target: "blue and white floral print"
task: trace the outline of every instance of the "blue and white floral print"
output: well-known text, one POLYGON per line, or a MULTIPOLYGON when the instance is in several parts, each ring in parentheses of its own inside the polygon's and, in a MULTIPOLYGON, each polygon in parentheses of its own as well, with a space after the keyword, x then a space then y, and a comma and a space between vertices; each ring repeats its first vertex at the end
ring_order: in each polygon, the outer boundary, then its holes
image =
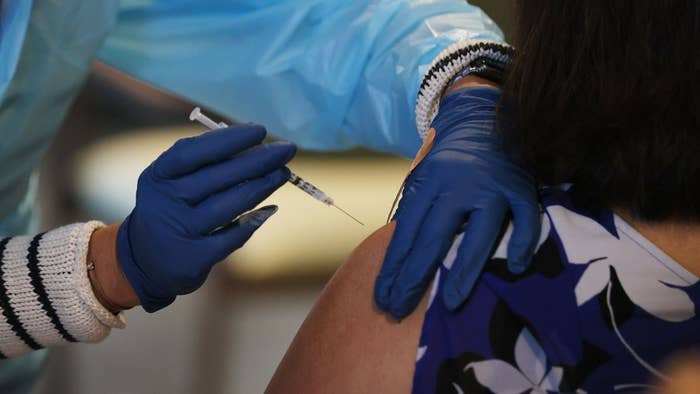
POLYGON ((687 320, 695 316, 694 303, 683 288, 695 284, 698 280, 681 266, 673 262, 660 263, 667 260, 659 250, 651 251, 637 243, 636 239, 627 234, 638 234, 615 215, 614 219, 618 233, 617 238, 592 219, 568 210, 561 206, 549 206, 547 211, 555 227, 567 259, 570 264, 586 265, 585 271, 576 286, 575 292, 578 305, 584 304, 607 288, 610 281, 610 267, 614 268, 623 288, 633 303, 659 319, 676 322, 687 320))
POLYGON ((482 385, 497 394, 521 393, 526 392, 533 394, 543 394, 549 391, 558 391, 563 375, 563 368, 557 366, 548 368, 546 354, 526 327, 524 328, 518 338, 515 347, 515 359, 518 366, 514 366, 504 361, 496 359, 474 362, 467 365, 464 370, 473 369, 477 381, 482 385))
MULTIPOLYGON (((511 275, 507 268, 505 252, 509 235, 507 231, 469 299, 462 308, 454 312, 449 311, 434 293, 439 293, 441 272, 437 275, 423 326, 414 376, 414 393, 596 393, 641 392, 656 380, 665 378, 657 368, 676 349, 694 347, 700 338, 700 319, 696 316, 695 305, 700 299, 698 279, 611 212, 597 211, 575 204, 572 190, 546 189, 542 193, 544 211, 542 237, 532 265, 522 276, 511 275)), ((440 271, 448 271, 455 253, 449 252, 440 271)), ((453 249, 462 241, 458 236, 453 249)))

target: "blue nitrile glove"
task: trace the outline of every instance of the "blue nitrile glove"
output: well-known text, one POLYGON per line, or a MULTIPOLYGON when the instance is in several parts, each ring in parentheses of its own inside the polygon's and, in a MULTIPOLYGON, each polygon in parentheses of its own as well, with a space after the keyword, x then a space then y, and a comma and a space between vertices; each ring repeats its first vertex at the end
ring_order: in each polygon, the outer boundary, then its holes
POLYGON ((499 237, 509 210, 513 213, 514 230, 508 246, 508 265, 511 272, 522 273, 528 266, 540 234, 540 219, 535 182, 531 176, 510 161, 501 148, 501 141, 495 126, 495 111, 500 95, 497 89, 472 87, 458 90, 446 96, 432 125, 436 132, 432 149, 407 178, 401 202, 394 218, 397 224, 375 287, 375 300, 379 307, 398 318, 405 317, 413 311, 420 301, 457 234, 463 230, 464 238, 444 286, 443 298, 450 309, 455 309, 465 301, 492 252, 499 237))
POLYGON ((295 145, 287 142, 261 143, 266 133, 263 127, 255 125, 242 125, 208 132, 199 136, 180 140, 151 164, 139 177, 135 208, 120 226, 117 239, 117 255, 127 279, 135 290, 144 309, 149 312, 154 312, 172 303, 177 295, 187 294, 197 289, 204 283, 212 266, 243 245, 266 219, 277 211, 275 206, 265 207, 236 218, 254 207, 288 180, 291 172, 284 166, 296 153, 295 145))

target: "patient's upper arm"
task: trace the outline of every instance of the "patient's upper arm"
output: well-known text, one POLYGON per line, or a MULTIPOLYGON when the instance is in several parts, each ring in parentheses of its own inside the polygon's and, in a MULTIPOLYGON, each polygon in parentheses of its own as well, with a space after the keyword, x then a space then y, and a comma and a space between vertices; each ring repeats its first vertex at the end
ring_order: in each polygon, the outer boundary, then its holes
POLYGON ((335 274, 324 290, 319 300, 305 321, 276 372, 266 392, 275 393, 410 393, 418 343, 424 315, 426 298, 414 314, 399 322, 378 311, 373 300, 374 281, 380 269, 394 226, 390 224, 377 231, 361 244, 335 274))

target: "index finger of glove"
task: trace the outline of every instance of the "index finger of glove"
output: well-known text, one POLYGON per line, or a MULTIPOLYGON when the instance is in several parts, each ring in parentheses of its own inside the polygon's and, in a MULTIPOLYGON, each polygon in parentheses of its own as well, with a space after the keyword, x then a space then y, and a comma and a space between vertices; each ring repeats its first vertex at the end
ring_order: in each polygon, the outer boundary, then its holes
POLYGON ((226 190, 213 194, 199 204, 191 211, 193 215, 190 219, 191 230, 196 234, 205 235, 210 233, 219 227, 230 223, 232 219, 253 208, 269 196, 289 179, 290 171, 286 168, 281 168, 266 175, 232 187, 226 190))
POLYGON ((222 162, 207 166, 187 175, 171 181, 180 196, 190 204, 196 204, 215 194, 242 182, 262 177, 274 171, 284 167, 286 163, 290 161, 296 152, 296 146, 289 142, 279 141, 259 145, 241 154, 222 162))
POLYGON ((447 253, 465 219, 464 212, 459 205, 444 201, 436 200, 431 207, 407 256, 396 279, 390 295, 390 307, 389 311, 395 318, 402 318, 408 315, 416 308, 427 289, 436 272, 438 267, 447 253))
POLYGON ((536 201, 516 201, 511 203, 511 210, 513 214, 513 232, 508 244, 508 267, 512 273, 517 274, 524 272, 529 266, 538 243, 541 231, 541 217, 538 205, 536 201))
POLYGON ((190 173, 210 164, 220 162, 229 158, 262 142, 266 134, 265 128, 259 125, 246 124, 210 131, 195 137, 185 138, 179 140, 159 157, 154 163, 155 174, 160 177, 167 178, 176 178, 190 173))
POLYGON ((472 212, 466 225, 462 242, 458 249, 456 260, 450 270, 443 288, 443 298, 447 307, 452 310, 456 309, 467 299, 491 254, 502 230, 508 208, 506 202, 498 200, 472 212))
POLYGON ((396 227, 385 256, 383 264, 375 283, 375 302, 380 309, 388 311, 390 303, 390 294, 396 278, 400 271, 405 258, 408 253, 430 207, 433 197, 431 193, 419 184, 407 185, 395 217, 396 227))

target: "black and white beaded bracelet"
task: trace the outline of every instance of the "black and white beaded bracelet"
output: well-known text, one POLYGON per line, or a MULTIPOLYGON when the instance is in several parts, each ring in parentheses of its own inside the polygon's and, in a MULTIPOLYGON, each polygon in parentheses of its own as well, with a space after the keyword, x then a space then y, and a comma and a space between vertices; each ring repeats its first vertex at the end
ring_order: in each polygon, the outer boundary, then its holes
POLYGON ((505 67, 512 55, 512 48, 505 44, 493 41, 464 41, 452 45, 441 52, 431 65, 422 82, 417 99, 416 110, 416 124, 421 140, 427 136, 432 122, 437 113, 443 93, 452 82, 456 78, 476 60, 484 58, 501 64, 505 67))

